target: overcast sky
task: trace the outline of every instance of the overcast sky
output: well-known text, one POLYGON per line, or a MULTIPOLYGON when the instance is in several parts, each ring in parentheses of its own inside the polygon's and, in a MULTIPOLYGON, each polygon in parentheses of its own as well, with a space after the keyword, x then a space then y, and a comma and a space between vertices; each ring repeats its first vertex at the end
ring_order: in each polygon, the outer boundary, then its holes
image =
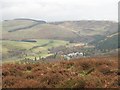
MULTIPOLYGON (((0 10, 0 15, 2 10, 2 16, 3 20, 18 18, 30 18, 42 20, 49 21, 56 21, 73 20, 110 20, 117 21, 118 19, 118 1, 120 0, 0 0, 0 5, 1 3, 0 10)), ((1 19, 1 14, 0 17, 1 19)))

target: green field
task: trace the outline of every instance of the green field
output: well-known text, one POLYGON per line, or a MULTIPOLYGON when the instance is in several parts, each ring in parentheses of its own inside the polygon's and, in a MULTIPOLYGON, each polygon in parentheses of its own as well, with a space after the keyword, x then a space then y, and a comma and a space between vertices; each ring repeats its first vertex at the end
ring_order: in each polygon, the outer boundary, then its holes
POLYGON ((17 41, 3 40, 1 44, 0 42, 0 45, 2 45, 2 53, 4 57, 3 58, 3 62, 6 61, 20 60, 26 58, 34 59, 36 57, 46 57, 50 55, 52 55, 52 53, 49 53, 48 49, 52 48, 53 47, 57 47, 59 46, 68 44, 68 42, 66 41, 59 40, 43 39, 35 39, 36 42, 29 42, 17 41))

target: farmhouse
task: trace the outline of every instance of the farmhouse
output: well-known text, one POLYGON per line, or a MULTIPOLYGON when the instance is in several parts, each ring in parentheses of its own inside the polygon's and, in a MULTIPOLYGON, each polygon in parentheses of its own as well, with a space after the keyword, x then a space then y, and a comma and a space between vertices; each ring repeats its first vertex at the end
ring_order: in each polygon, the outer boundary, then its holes
POLYGON ((66 55, 63 55, 64 59, 70 60, 70 59, 74 58, 83 57, 84 55, 84 53, 82 52, 72 52, 74 53, 70 53, 66 55))

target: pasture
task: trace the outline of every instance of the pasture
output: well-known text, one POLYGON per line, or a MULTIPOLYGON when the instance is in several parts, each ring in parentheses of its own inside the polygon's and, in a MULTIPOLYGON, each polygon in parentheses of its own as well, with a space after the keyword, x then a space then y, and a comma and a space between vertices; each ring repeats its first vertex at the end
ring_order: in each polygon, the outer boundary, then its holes
POLYGON ((6 61, 11 61, 20 60, 26 58, 34 59, 36 56, 36 58, 39 57, 46 57, 53 54, 49 53, 49 49, 54 48, 52 47, 57 47, 63 45, 63 46, 68 44, 69 42, 67 41, 59 40, 43 39, 35 39, 36 42, 31 42, 19 41, 3 40, 1 44, 0 42, 0 46, 2 46, 3 62, 6 61))

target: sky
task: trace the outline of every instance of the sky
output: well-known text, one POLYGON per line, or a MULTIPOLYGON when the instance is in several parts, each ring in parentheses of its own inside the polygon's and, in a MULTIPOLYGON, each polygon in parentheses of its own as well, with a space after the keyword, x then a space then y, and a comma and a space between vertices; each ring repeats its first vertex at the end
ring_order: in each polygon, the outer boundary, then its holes
POLYGON ((108 20, 117 21, 118 19, 118 1, 120 0, 0 0, 0 18, 2 17, 3 20, 8 20, 18 18, 29 18, 33 19, 44 20, 49 22, 50 21, 59 21, 76 20, 108 20))

